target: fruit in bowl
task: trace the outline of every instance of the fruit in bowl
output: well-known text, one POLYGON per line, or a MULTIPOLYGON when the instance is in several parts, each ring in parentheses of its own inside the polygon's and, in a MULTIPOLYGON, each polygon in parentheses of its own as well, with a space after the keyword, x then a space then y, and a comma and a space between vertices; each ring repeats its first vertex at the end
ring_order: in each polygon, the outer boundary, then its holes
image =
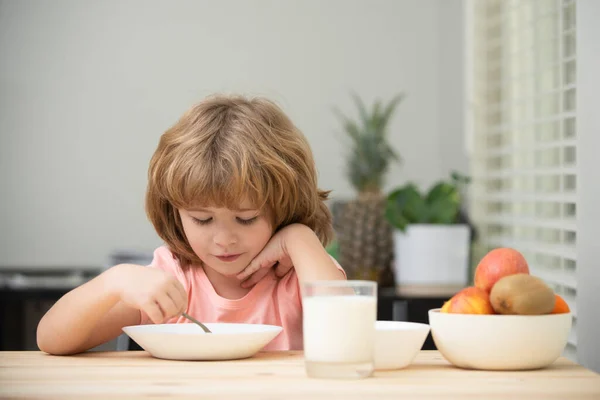
POLYGON ((464 288, 445 302, 441 309, 429 310, 429 321, 432 337, 440 353, 454 365, 465 368, 497 370, 513 370, 542 368, 552 363, 560 356, 566 345, 572 322, 572 317, 568 304, 541 279, 530 274, 527 262, 521 253, 514 249, 501 248, 490 251, 479 263, 475 271, 474 286, 464 288))
POLYGON ((474 275, 475 285, 462 289, 443 304, 439 312, 446 313, 473 314, 505 314, 528 315, 542 315, 552 313, 563 313, 570 312, 568 305, 562 297, 557 294, 541 279, 529 273, 529 268, 524 256, 518 250, 507 248, 500 248, 491 251, 483 257, 476 268, 474 275))

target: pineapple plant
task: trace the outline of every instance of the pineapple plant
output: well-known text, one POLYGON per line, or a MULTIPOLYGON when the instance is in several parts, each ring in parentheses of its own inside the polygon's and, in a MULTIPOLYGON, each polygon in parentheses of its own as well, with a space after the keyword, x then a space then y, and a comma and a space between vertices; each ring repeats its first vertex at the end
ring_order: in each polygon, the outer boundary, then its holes
POLYGON ((392 161, 400 162, 400 158, 387 141, 387 127, 395 108, 403 98, 403 95, 397 95, 386 105, 377 100, 369 111, 358 95, 352 95, 359 112, 359 117, 356 121, 335 110, 342 123, 345 132, 351 140, 351 146, 347 162, 346 175, 357 192, 357 197, 340 206, 334 227, 336 232, 338 246, 337 250, 340 263, 346 271, 349 279, 363 279, 377 281, 381 287, 394 286, 394 276, 391 264, 393 256, 393 242, 392 227, 385 216, 386 204, 386 197, 382 189, 385 176, 392 161))

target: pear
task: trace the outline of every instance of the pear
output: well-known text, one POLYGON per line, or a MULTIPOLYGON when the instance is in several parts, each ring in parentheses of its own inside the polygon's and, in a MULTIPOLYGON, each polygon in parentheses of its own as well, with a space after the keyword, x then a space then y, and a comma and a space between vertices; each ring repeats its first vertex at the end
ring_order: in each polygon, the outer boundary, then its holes
POLYGON ((555 298, 554 291, 541 279, 532 275, 523 273, 504 276, 496 282, 492 288, 490 294, 490 301, 494 310, 500 314, 538 315, 551 313, 555 304, 555 298))

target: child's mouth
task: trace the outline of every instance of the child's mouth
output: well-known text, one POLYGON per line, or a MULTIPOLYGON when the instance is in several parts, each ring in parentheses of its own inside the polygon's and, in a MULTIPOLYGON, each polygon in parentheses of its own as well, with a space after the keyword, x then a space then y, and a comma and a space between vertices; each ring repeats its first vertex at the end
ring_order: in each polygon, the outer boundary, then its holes
POLYGON ((224 262, 231 262, 236 260, 240 255, 241 254, 234 254, 232 255, 216 256, 218 259, 224 262))

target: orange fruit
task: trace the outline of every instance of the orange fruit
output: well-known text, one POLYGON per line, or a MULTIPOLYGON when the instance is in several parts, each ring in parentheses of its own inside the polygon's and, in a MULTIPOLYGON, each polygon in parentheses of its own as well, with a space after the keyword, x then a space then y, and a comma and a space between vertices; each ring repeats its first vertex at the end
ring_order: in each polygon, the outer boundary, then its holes
POLYGON ((555 306, 551 313, 553 314, 560 313, 566 313, 570 312, 570 309, 568 305, 562 297, 557 294, 555 294, 555 298, 556 298, 555 302, 555 306))

